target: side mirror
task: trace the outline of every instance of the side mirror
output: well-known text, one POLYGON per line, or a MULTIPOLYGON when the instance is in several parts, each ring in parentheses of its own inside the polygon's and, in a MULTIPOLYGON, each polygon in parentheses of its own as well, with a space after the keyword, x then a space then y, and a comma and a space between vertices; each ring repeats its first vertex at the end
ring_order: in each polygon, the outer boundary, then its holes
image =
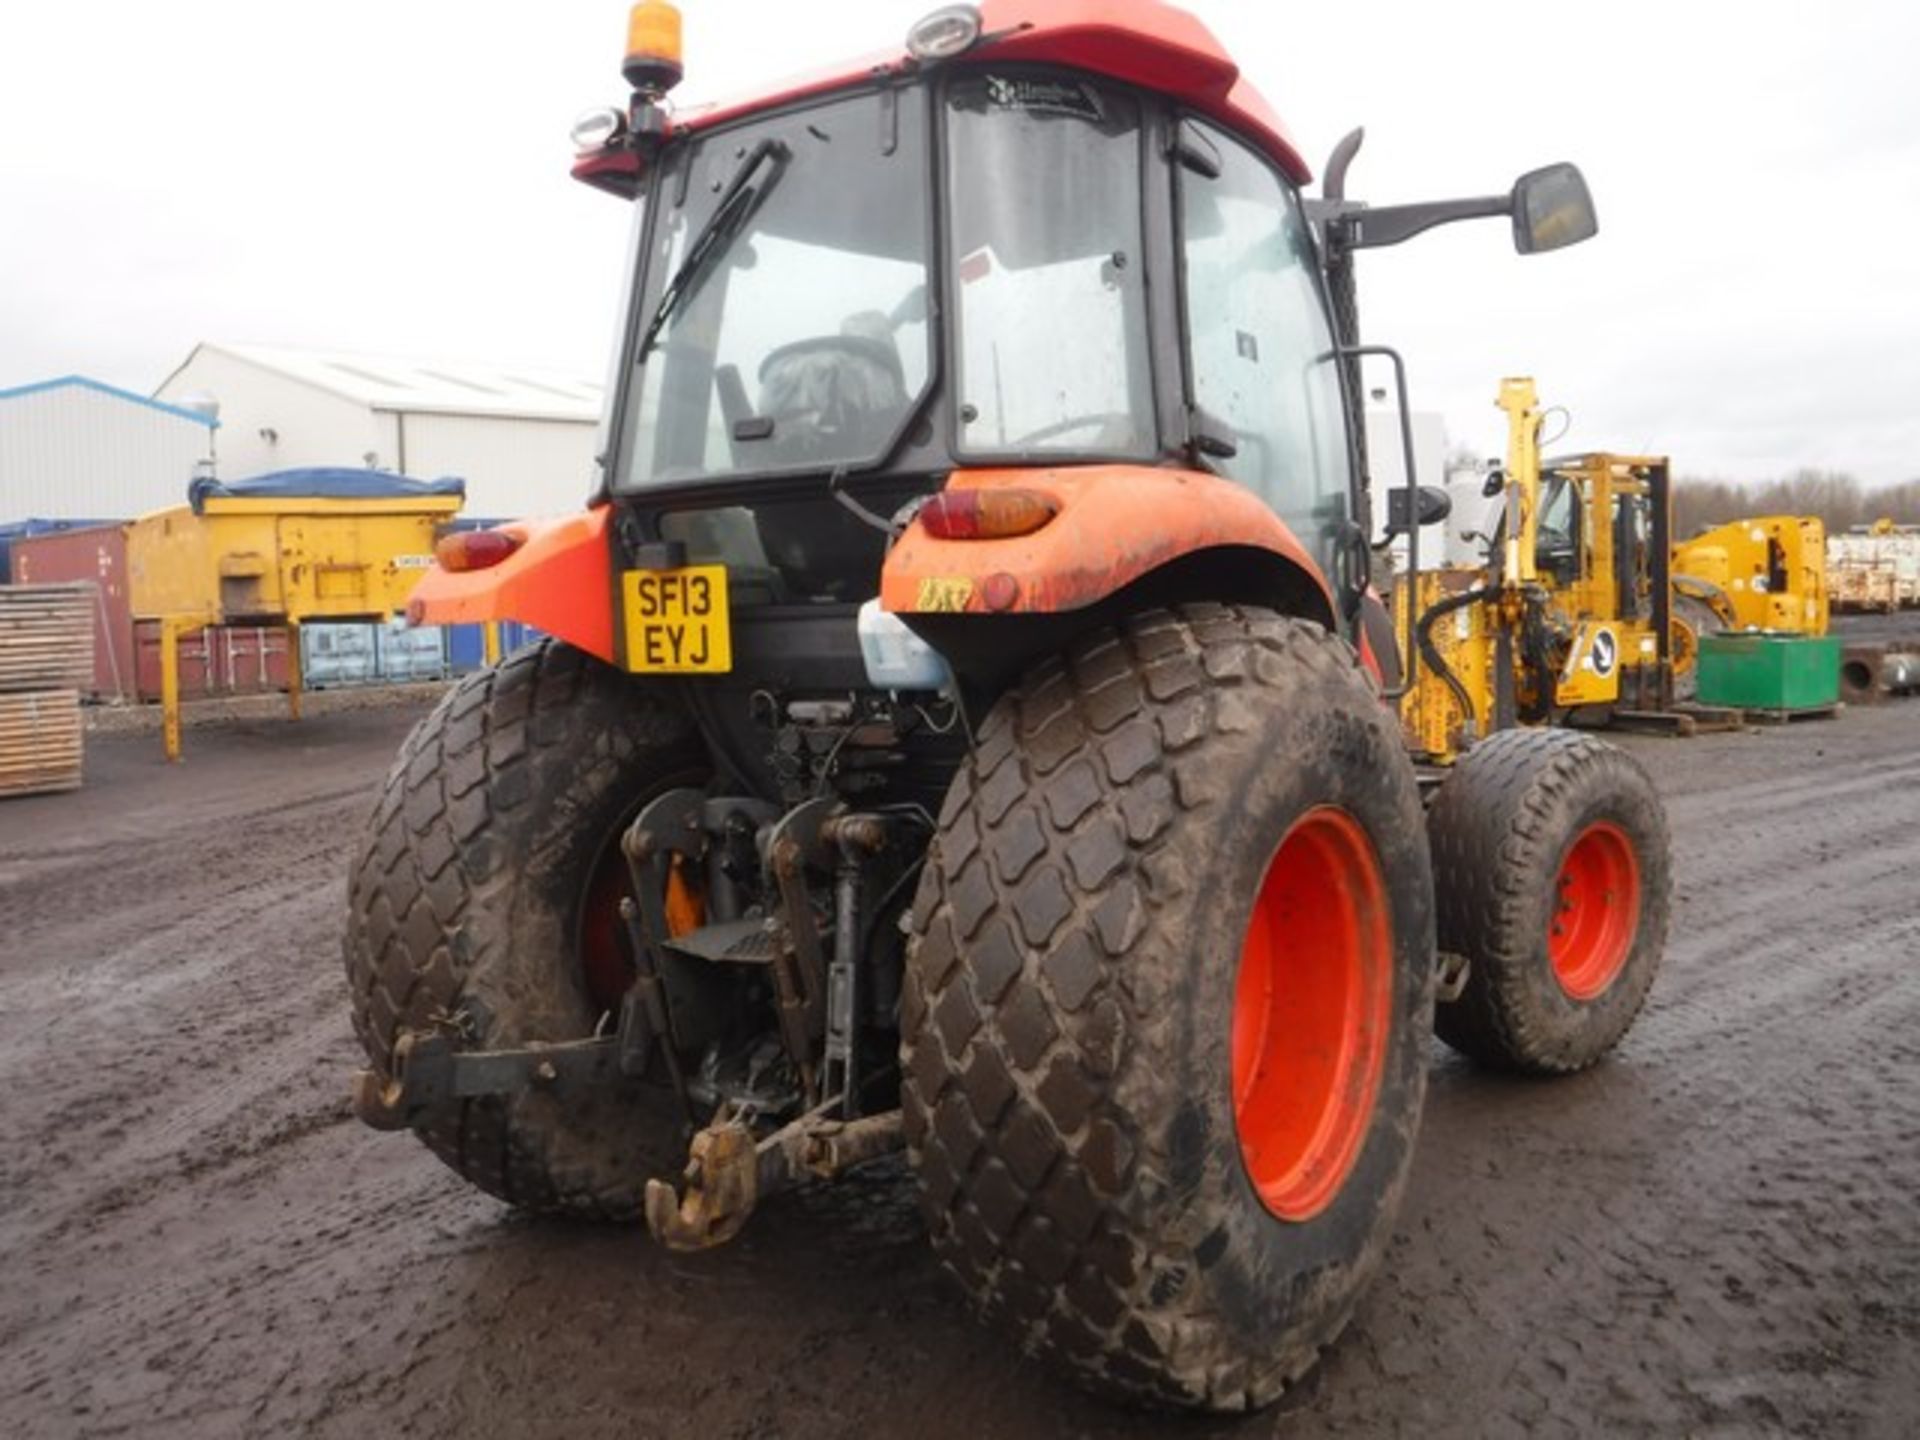
POLYGON ((1589 190, 1577 166, 1563 162, 1526 173, 1515 182, 1511 199, 1514 240, 1517 251, 1524 255, 1558 249, 1590 239, 1597 233, 1597 218, 1589 190))
MULTIPOLYGON (((1418 524, 1423 527, 1446 520, 1451 511, 1451 500, 1448 492, 1439 486, 1421 485, 1418 489, 1418 524)), ((1401 486, 1387 492, 1387 531, 1390 536, 1404 534, 1411 529, 1408 512, 1410 504, 1408 488, 1401 486)))

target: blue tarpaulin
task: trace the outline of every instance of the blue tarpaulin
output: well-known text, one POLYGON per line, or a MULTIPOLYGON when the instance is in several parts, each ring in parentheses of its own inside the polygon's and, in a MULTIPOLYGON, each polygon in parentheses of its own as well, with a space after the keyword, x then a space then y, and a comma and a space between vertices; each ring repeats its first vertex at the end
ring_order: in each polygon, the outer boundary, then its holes
POLYGON ((297 498, 372 499, 454 495, 464 498, 464 479, 449 477, 425 482, 382 470, 341 468, 307 468, 276 472, 236 482, 196 478, 189 487, 189 501, 196 514, 201 512, 206 498, 297 498))

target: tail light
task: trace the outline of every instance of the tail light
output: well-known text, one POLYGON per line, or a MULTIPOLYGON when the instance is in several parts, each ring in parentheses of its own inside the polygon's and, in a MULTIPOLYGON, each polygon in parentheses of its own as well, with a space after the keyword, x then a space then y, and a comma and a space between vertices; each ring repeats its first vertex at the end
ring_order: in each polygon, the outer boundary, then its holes
POLYGON ((1018 488, 951 489, 934 496, 918 511, 918 518, 927 533, 938 539, 959 540, 1010 538, 1033 533, 1048 524, 1059 511, 1058 502, 1043 492, 1018 488))
POLYGON ((435 544, 435 557, 441 567, 450 572, 464 572, 485 569, 499 564, 515 552, 523 542, 521 537, 505 530, 482 529, 454 532, 441 537, 435 544))

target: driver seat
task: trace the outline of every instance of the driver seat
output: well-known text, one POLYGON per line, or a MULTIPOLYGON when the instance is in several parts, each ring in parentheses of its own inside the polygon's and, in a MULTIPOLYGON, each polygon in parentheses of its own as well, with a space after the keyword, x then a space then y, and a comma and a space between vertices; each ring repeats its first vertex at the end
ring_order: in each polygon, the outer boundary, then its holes
POLYGON ((779 347, 768 354, 759 368, 760 396, 756 414, 774 422, 769 447, 777 464, 869 456, 888 440, 902 421, 909 401, 898 344, 887 316, 872 309, 846 317, 837 335, 812 337, 779 347))

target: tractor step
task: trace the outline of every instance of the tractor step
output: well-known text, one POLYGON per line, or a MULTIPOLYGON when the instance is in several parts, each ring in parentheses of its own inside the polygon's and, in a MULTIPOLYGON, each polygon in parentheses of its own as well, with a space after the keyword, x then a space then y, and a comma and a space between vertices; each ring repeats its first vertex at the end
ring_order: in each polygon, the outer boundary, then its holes
POLYGON ((777 923, 763 918, 755 917, 713 923, 666 940, 662 948, 678 954, 712 963, 753 964, 763 965, 772 963, 778 955, 779 939, 777 923))

